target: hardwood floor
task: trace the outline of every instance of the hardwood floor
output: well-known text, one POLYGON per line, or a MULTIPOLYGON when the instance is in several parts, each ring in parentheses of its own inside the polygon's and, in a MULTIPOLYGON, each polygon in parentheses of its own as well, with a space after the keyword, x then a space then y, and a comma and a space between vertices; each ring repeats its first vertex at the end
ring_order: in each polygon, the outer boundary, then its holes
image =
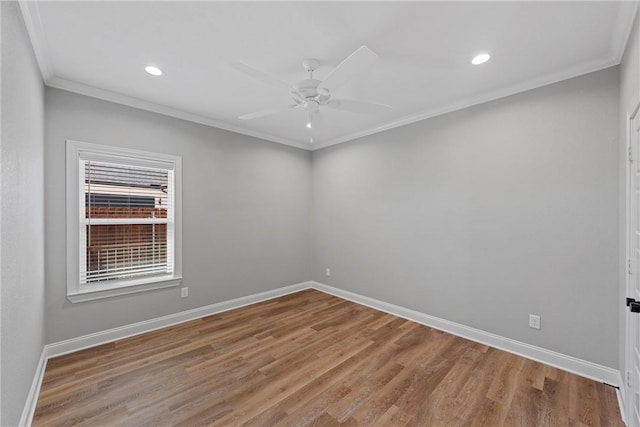
POLYGON ((572 374, 316 291, 308 290, 49 360, 34 418, 34 426, 69 426, 73 425, 130 426, 199 425, 358 426, 363 425, 402 426, 622 426, 614 388, 572 374))

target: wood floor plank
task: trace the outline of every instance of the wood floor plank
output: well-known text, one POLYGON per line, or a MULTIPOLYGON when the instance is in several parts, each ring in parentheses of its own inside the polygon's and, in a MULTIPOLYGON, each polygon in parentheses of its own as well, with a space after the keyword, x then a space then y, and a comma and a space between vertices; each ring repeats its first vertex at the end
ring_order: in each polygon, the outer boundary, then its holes
POLYGON ((484 400, 494 377, 499 370, 503 359, 506 353, 492 348, 487 348, 483 356, 473 370, 473 375, 468 375, 465 383, 454 400, 457 416, 457 425, 472 425, 478 413, 484 405, 484 400))
POLYGON ((508 425, 536 426, 538 423, 542 392, 536 388, 531 386, 525 379, 517 383, 515 388, 505 422, 508 425))
POLYGON ((314 290, 307 290, 55 358, 48 362, 34 418, 33 426, 238 426, 464 426, 622 426, 614 388, 575 375, 314 290))
POLYGON ((485 398, 482 403, 475 418, 473 420, 470 425, 473 427, 486 427, 501 426, 505 425, 504 421, 508 413, 509 407, 489 398, 485 398))
MULTIPOLYGON (((336 419, 327 414, 326 409, 330 404, 345 398, 351 391, 349 388, 343 385, 330 388, 319 394, 307 405, 299 407, 296 411, 289 412, 289 416, 280 421, 279 426, 294 427, 312 425, 317 425, 322 418, 330 418, 332 423, 339 423, 336 419)), ((251 421, 246 424, 252 426, 259 425, 265 425, 251 421)))
POLYGON ((545 427, 564 426, 568 426, 569 421, 568 412, 568 395, 569 391, 568 384, 557 381, 546 376, 543 387, 542 394, 541 410, 538 417, 538 425, 545 427))
POLYGON ((352 384, 353 390, 348 399, 344 399, 333 404, 329 411, 337 420, 346 420, 356 409, 365 404, 374 393, 388 383, 400 373, 405 367, 391 360, 388 365, 380 367, 378 371, 372 374, 363 381, 356 384, 352 384))

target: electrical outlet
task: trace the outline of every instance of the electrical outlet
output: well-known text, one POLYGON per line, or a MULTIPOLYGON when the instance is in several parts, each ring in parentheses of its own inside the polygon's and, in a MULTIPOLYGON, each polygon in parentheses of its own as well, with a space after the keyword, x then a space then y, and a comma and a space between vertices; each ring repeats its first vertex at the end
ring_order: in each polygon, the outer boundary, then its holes
POLYGON ((529 327, 532 328, 536 329, 540 329, 540 316, 532 314, 530 314, 529 317, 529 327))
POLYGON ((181 298, 187 298, 188 296, 188 287, 182 287, 181 290, 181 298))
POLYGON ((331 276, 331 270, 330 268, 326 268, 325 273, 325 274, 327 277, 331 276))

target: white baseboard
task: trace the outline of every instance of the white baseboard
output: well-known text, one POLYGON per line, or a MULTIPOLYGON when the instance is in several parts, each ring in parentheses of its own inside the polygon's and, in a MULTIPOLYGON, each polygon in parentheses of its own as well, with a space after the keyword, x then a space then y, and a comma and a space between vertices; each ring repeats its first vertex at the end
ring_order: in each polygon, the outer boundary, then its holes
POLYGON ((50 358, 122 339, 189 321, 203 317, 286 295, 306 289, 311 288, 311 282, 300 283, 226 301, 153 319, 82 336, 46 345, 47 356, 50 358))
MULTIPOLYGON (((308 281, 276 289, 149 320, 46 345, 43 350, 19 425, 30 426, 32 420, 47 360, 54 357, 148 332, 218 313, 234 309, 311 288, 382 311, 477 342, 568 371, 591 379, 618 387, 623 385, 619 370, 611 368, 518 341, 395 305, 313 281, 308 281)), ((624 416, 620 390, 617 392, 623 420, 624 416)))
POLYGON ((43 348, 30 389, 19 422, 19 426, 31 426, 36 407, 37 402, 45 371, 48 358, 46 348, 43 348))
POLYGON ((626 392, 624 383, 623 383, 621 377, 620 380, 620 387, 616 390, 616 394, 619 406, 619 409, 622 420, 626 426, 627 425, 628 425, 626 418, 626 410, 624 398, 626 392))
POLYGON ((316 282, 311 282, 312 288, 382 311, 477 342, 509 352, 523 357, 562 369, 593 380, 618 387, 620 383, 620 374, 618 370, 515 340, 426 314, 413 310, 333 287, 316 282))

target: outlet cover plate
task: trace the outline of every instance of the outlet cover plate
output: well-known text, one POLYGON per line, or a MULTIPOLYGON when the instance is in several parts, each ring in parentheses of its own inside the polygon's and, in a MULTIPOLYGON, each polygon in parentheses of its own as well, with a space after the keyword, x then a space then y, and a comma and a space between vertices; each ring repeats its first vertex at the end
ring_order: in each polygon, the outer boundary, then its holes
POLYGON ((540 316, 532 314, 530 314, 529 317, 529 327, 535 329, 540 329, 540 316))

